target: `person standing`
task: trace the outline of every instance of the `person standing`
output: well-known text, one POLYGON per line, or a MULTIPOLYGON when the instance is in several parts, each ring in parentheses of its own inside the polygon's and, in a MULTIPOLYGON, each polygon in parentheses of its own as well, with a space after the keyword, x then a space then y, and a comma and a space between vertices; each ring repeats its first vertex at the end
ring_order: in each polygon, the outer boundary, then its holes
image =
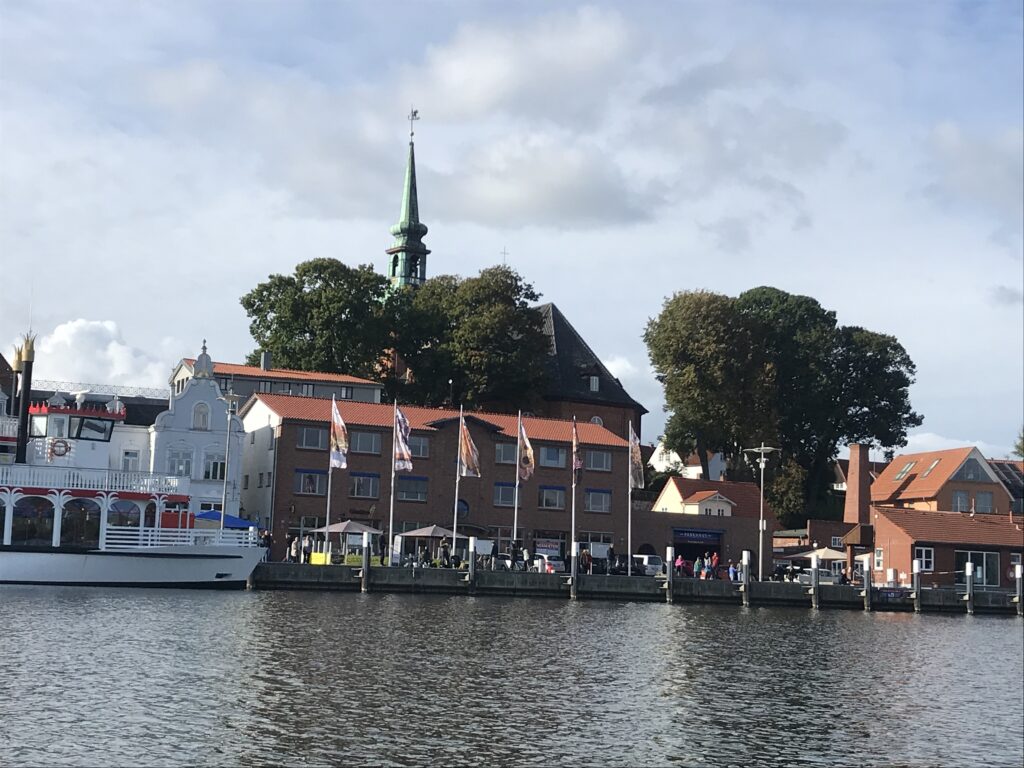
POLYGON ((704 561, 699 554, 694 562, 693 569, 693 574, 695 578, 704 579, 704 561))
POLYGON ((450 547, 446 538, 443 538, 441 544, 441 565, 444 569, 450 567, 450 547))
POLYGON ((606 555, 607 559, 606 572, 610 575, 616 563, 614 546, 610 543, 606 555))
POLYGON ((296 563, 299 562, 299 550, 300 546, 298 536, 292 536, 289 547, 289 556, 288 561, 296 563))
POLYGON ((388 545, 388 541, 386 533, 381 535, 379 545, 380 565, 384 567, 387 563, 388 545))
POLYGON ((312 552, 313 542, 311 535, 307 534, 304 538, 302 544, 302 562, 308 564, 310 561, 310 556, 312 552))

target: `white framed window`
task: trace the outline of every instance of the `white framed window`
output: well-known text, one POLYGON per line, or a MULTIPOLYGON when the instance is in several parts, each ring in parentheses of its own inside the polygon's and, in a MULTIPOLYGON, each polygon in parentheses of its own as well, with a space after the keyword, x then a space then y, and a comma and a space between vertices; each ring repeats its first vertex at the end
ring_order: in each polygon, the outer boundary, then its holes
POLYGON ((322 496, 326 495, 327 481, 327 477, 326 472, 300 469, 295 471, 295 476, 294 493, 301 495, 315 495, 322 496))
POLYGON ((225 480, 225 462, 223 453, 213 452, 204 454, 204 459, 203 480, 225 480))
POLYGON ((353 399, 353 388, 349 386, 341 386, 339 392, 338 399, 342 399, 349 400, 353 399))
POLYGON ((587 449, 585 459, 585 466, 587 470, 610 472, 612 468, 611 455, 610 451, 587 449))
POLYGON ((260 393, 270 393, 272 389, 272 385, 271 381, 267 380, 261 380, 257 382, 257 391, 260 393))
POLYGON ((140 451, 136 449, 125 449, 122 454, 122 471, 133 472, 139 471, 140 465, 140 451))
POLYGON ((600 380, 599 376, 591 375, 588 382, 590 392, 598 392, 600 388, 600 380))
POLYGON ((374 499, 379 498, 380 479, 378 474, 362 473, 352 473, 351 477, 350 492, 350 496, 354 498, 367 498, 374 499))
POLYGON ((325 450, 328 445, 328 433, 326 428, 314 427, 300 427, 298 430, 298 440, 297 447, 304 449, 312 449, 325 450))
POLYGON ((930 476, 930 474, 940 462, 942 458, 935 458, 927 468, 922 474, 922 478, 930 476))
POLYGON ((957 512, 966 512, 970 510, 969 492, 961 490, 954 490, 952 493, 952 511, 957 512))
POLYGON ((594 424, 598 426, 604 426, 603 419, 599 416, 594 416, 590 419, 590 423, 594 424))
POLYGON ((966 584, 965 566, 970 561, 974 566, 974 584, 982 586, 993 586, 997 587, 1000 585, 999 554, 994 552, 954 550, 954 569, 956 573, 956 584, 966 584))
POLYGON ((350 432, 350 450, 354 453, 362 453, 379 455, 381 451, 381 437, 380 433, 372 432, 350 432))
POLYGON ((884 564, 884 550, 881 548, 876 548, 874 551, 874 559, 873 570, 878 571, 883 570, 884 564))
POLYGON ((566 459, 567 451, 564 447, 546 446, 540 446, 539 465, 546 467, 564 468, 566 465, 566 459))
POLYGON ((611 513, 611 490, 597 489, 586 489, 584 497, 584 510, 588 512, 603 513, 611 513))
POLYGON ((277 383, 276 392, 281 394, 292 395, 292 384, 288 382, 277 383))
POLYGON ((223 392, 227 392, 231 384, 231 379, 224 377, 217 377, 218 388, 223 392))
POLYGON ((427 502, 428 480, 426 477, 418 477, 399 475, 396 479, 396 498, 401 501, 427 502))
POLYGON ((495 507, 513 507, 515 499, 515 488, 513 483, 494 483, 493 503, 495 507))
POLYGON ((894 477, 894 480, 902 480, 911 470, 915 466, 917 462, 915 459, 914 461, 910 461, 905 464, 894 477))
POLYGON ((977 491, 975 494, 975 511, 979 513, 992 513, 994 510, 994 496, 992 491, 977 491))
POLYGON ((64 438, 68 437, 68 417, 63 415, 50 415, 48 421, 47 436, 57 438, 64 438))
POLYGON ((495 444, 495 463, 502 464, 517 464, 517 443, 499 442, 495 444))
POLYGON ((415 458, 429 458, 429 438, 425 436, 410 435, 408 443, 410 450, 411 456, 415 458))
POLYGON ((922 572, 932 572, 934 569, 934 547, 925 547, 915 546, 914 551, 914 560, 921 560, 921 568, 922 572))
POLYGON ((538 507, 542 509, 550 509, 563 510, 565 507, 565 487, 544 486, 539 487, 538 502, 538 507))
POLYGON ((830 546, 833 548, 843 547, 843 536, 832 536, 830 546))
POLYGON ((200 402, 194 406, 192 417, 192 430, 208 431, 210 427, 210 410, 208 404, 200 402))
POLYGON ((310 383, 304 383, 299 385, 299 393, 301 396, 312 397, 314 394, 314 384, 310 383))
POLYGON ((167 474, 182 477, 189 477, 192 473, 192 464, 193 454, 191 449, 171 449, 168 451, 167 474))

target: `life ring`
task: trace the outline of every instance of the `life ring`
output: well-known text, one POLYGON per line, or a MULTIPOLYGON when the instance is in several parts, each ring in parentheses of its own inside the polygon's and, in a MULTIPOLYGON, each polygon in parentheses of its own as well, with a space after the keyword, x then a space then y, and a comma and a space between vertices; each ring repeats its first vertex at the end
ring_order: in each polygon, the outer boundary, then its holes
POLYGON ((69 452, 71 447, 69 442, 64 439, 56 439, 51 443, 50 448, 52 455, 59 457, 66 456, 69 452))

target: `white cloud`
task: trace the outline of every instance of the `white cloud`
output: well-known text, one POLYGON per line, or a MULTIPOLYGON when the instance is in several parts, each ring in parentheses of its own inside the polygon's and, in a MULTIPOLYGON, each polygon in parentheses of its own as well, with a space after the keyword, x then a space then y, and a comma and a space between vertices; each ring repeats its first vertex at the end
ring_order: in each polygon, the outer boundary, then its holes
POLYGON ((613 356, 601 361, 613 376, 619 379, 628 381, 635 378, 641 372, 640 369, 624 356, 613 356))
MULTIPOLYGON (((945 436, 931 432, 919 431, 908 435, 907 446, 896 450, 896 455, 944 450, 972 446, 976 446, 987 458, 1003 458, 1009 454, 1010 446, 995 445, 982 440, 976 440, 945 436)), ((872 452, 872 460, 885 460, 880 452, 872 452)), ((848 451, 844 449, 843 455, 848 457, 848 451)))

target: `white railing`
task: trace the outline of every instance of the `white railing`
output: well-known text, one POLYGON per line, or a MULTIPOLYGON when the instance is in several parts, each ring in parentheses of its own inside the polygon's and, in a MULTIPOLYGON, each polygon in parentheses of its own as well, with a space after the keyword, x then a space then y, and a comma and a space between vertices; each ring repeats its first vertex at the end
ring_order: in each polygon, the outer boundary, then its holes
POLYGON ((106 530, 105 549, 133 549, 143 547, 194 546, 233 546, 254 547, 260 544, 255 530, 215 529, 185 529, 121 526, 108 526, 106 530))
POLYGON ((0 437, 17 437, 18 431, 18 419, 14 417, 0 416, 0 437))
POLYGON ((59 490, 123 491, 152 494, 188 494, 190 485, 189 478, 140 472, 29 465, 0 465, 0 486, 28 488, 47 488, 59 490))

